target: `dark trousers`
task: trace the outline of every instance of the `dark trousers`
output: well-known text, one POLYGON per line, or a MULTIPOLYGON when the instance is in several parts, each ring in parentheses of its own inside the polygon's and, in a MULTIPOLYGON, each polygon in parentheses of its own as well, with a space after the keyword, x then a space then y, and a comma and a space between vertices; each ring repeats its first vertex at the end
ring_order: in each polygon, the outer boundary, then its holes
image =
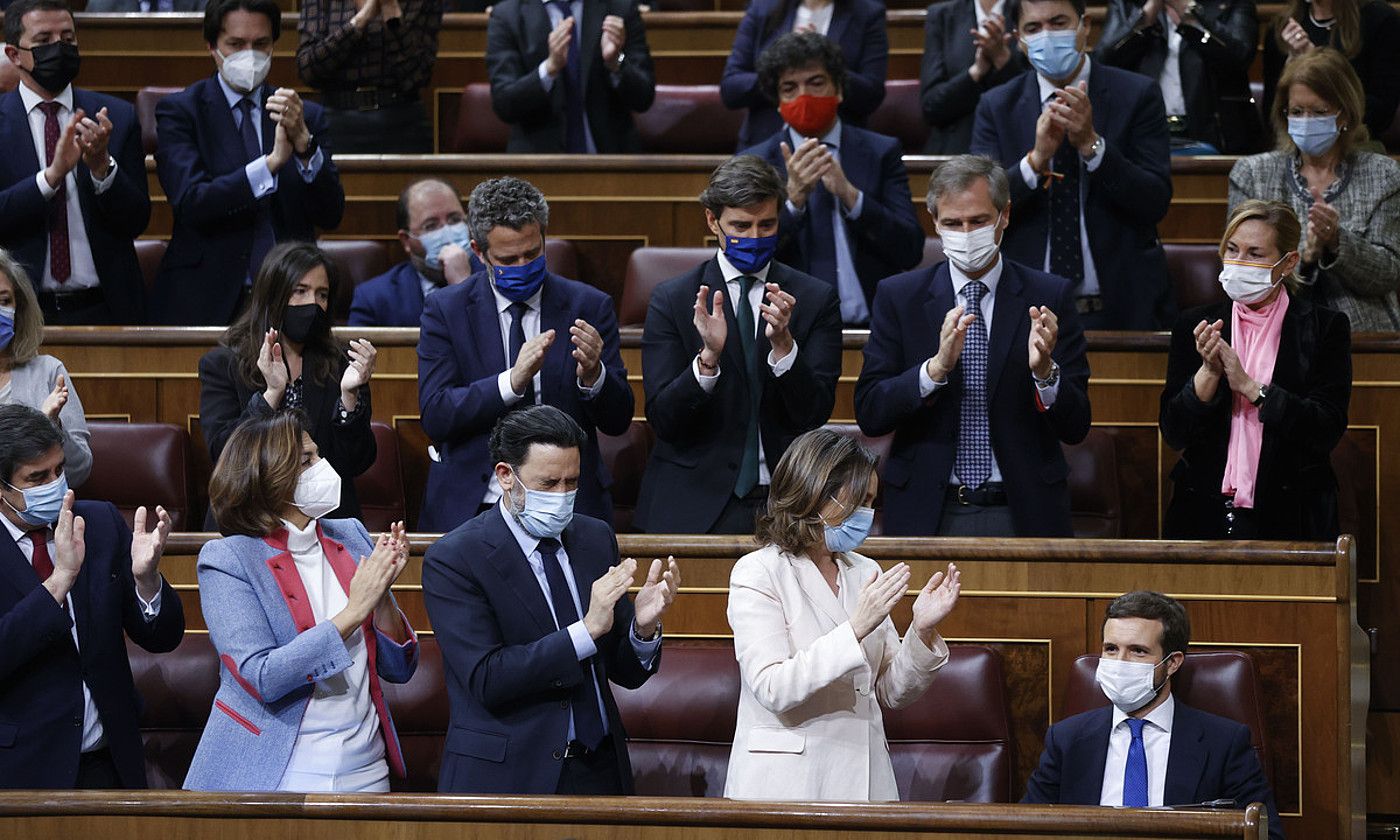
POLYGON ((124 788, 109 750, 104 748, 81 754, 75 786, 76 789, 120 789, 124 788))
POLYGON ((104 302, 95 305, 76 309, 59 310, 51 307, 43 308, 43 312, 45 324, 51 326, 87 326, 110 325, 115 323, 115 319, 108 305, 104 302))
POLYGON ((962 505, 950 500, 944 503, 940 522, 936 532, 937 536, 967 537, 972 536, 995 537, 1016 537, 1008 505, 986 506, 962 505))
POLYGON ((586 755, 564 758, 559 784, 556 792, 561 795, 614 796, 624 795, 620 762, 611 737, 605 737, 598 749, 586 755))
POLYGON ((421 100, 368 111, 334 109, 328 107, 324 110, 330 132, 330 148, 336 154, 431 154, 433 150, 433 139, 425 108, 421 100))
POLYGON ((716 534, 752 535, 755 530, 755 521, 757 513, 766 507, 769 487, 765 485, 758 485, 749 494, 742 498, 731 495, 726 503, 714 525, 710 528, 709 533, 716 534))

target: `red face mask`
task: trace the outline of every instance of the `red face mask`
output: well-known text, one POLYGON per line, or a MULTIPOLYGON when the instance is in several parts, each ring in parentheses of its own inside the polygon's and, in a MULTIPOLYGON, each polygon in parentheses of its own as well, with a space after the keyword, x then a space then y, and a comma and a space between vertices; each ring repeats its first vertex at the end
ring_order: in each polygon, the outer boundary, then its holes
POLYGON ((819 136, 831 126, 835 118, 839 102, 838 96, 817 96, 802 94, 793 99, 779 104, 779 111, 787 124, 804 136, 819 136))

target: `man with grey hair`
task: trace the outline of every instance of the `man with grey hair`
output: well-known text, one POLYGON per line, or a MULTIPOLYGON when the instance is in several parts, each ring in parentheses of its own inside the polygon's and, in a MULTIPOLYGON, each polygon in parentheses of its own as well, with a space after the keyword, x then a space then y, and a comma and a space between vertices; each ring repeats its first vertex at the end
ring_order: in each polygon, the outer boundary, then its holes
POLYGON ((612 298, 598 289, 548 272, 543 251, 550 210, 542 194, 530 182, 507 176, 483 182, 470 195, 467 220, 472 250, 487 268, 466 281, 443 289, 425 299, 418 350, 420 407, 424 430, 433 441, 432 458, 420 521, 421 530, 447 532, 499 501, 501 490, 493 477, 487 439, 498 418, 517 407, 548 403, 568 413, 586 432, 575 509, 611 523, 610 479, 598 453, 597 432, 621 435, 631 423, 635 404, 622 361, 612 298))
POLYGON ((895 435, 884 471, 884 532, 889 535, 1008 536, 1071 536, 1067 465, 1060 444, 1081 442, 1090 428, 1086 347, 1069 281, 1002 258, 999 248, 1011 215, 1008 179, 1000 165, 985 156, 961 155, 950 159, 931 175, 927 202, 949 260, 945 263, 888 278, 878 286, 863 368, 855 389, 856 418, 865 435, 895 435))
POLYGON ((841 310, 834 286, 775 261, 780 205, 787 199, 784 183, 773 167, 755 155, 739 155, 718 166, 700 197, 708 227, 721 244, 714 258, 658 286, 651 296, 643 337, 643 374, 647 416, 656 437, 633 519, 640 529, 655 533, 752 533, 756 509, 766 503, 770 472, 795 437, 828 421, 841 365, 841 310))

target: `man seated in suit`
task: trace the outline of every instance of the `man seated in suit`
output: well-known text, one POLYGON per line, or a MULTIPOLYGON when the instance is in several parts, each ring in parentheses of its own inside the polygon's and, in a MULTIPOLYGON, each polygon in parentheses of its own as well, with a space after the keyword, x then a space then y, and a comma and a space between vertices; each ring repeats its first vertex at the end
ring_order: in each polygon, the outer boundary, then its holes
POLYGON ((344 208, 344 193, 334 164, 321 106, 301 100, 295 90, 265 85, 274 45, 281 32, 281 11, 274 0, 213 0, 204 11, 203 34, 218 72, 161 101, 156 109, 158 135, 157 174, 173 211, 173 232, 157 278, 154 308, 163 324, 229 324, 245 304, 253 280, 268 251, 279 241, 315 241, 318 230, 338 227, 344 208))
POLYGON ((836 111, 844 96, 846 71, 839 47, 822 35, 811 31, 787 33, 776 40, 761 54, 757 65, 760 83, 786 122, 774 136, 744 153, 758 155, 773 165, 787 182, 787 196, 780 213, 778 260, 836 287, 844 324, 861 327, 869 322, 869 302, 879 279, 915 267, 923 255, 924 233, 914 213, 900 141, 842 122, 836 111))
POLYGON ((577 507, 581 513, 611 522, 610 476, 600 457, 596 434, 620 435, 630 427, 635 403, 620 354, 620 341, 612 298, 594 287, 548 272, 543 248, 550 211, 543 195, 529 182, 505 176, 483 182, 472 191, 468 209, 472 248, 487 268, 467 281, 438 291, 425 300, 418 351, 420 404, 423 428, 433 442, 432 459, 419 526, 427 531, 448 531, 496 504, 504 491, 492 475, 488 449, 490 431, 501 415, 524 406, 547 403, 563 410, 585 430, 577 507))
POLYGON ((718 166, 700 197, 707 225, 721 244, 714 258, 657 287, 651 297, 644 329, 642 354, 646 415, 657 438, 640 489, 633 521, 643 532, 753 534, 756 510, 766 503, 771 470, 797 436, 825 423, 831 414, 841 362, 841 316, 835 287, 776 261, 780 207, 787 198, 784 182, 772 166, 754 155, 739 155, 718 166))
POLYGON ((494 112, 512 128, 506 151, 514 153, 625 153, 639 150, 631 114, 648 110, 655 97, 655 76, 637 0, 503 0, 493 6, 488 23, 486 61, 494 112))
POLYGON ((8 730, 0 756, 0 787, 39 789, 82 788, 145 788, 145 756, 139 729, 139 703, 130 670, 123 632, 144 649, 158 653, 173 650, 182 640, 185 624, 180 597, 159 574, 158 565, 172 522, 162 507, 155 508, 156 526, 148 532, 146 507, 137 508, 134 535, 111 502, 76 502, 64 475, 63 433, 43 414, 26 406, 0 405, 0 573, 7 581, 0 589, 0 717, 8 730))
POLYGON ((1087 329, 1152 330, 1170 324, 1174 305, 1156 225, 1168 211, 1172 193, 1168 133, 1161 91, 1154 79, 1091 61, 1085 51, 1089 32, 1084 0, 1006 0, 1007 22, 1020 33, 1020 46, 1033 69, 982 95, 975 114, 971 152, 992 157, 1005 165, 1017 211, 1003 244, 1009 258, 1072 281, 1075 307, 1087 329))
POLYGON ((623 795, 633 792, 633 781, 623 728, 609 682, 635 690, 658 669, 661 652, 661 617, 674 598, 680 581, 676 560, 654 560, 633 604, 626 595, 638 567, 635 559, 620 559, 615 536, 607 523, 573 511, 587 434, 567 413, 543 404, 506 414, 490 435, 490 461, 503 494, 499 502, 433 544, 425 557, 422 578, 425 604, 441 647, 448 687, 451 719, 439 779, 439 791, 459 793, 623 795))
POLYGON ((1068 469, 1060 443, 1079 443, 1090 429, 1087 350, 1068 281, 1007 259, 1001 248, 1012 214, 1007 175, 993 159, 964 154, 947 160, 930 178, 927 201, 949 261, 887 279, 877 291, 871 328, 855 393, 855 418, 869 437, 895 433, 890 454, 884 466, 884 533, 890 535, 1002 536, 1071 536, 1068 469))
POLYGON ((424 178, 409 184, 400 194, 396 211, 398 238, 408 258, 386 272, 359 285, 354 290, 349 319, 351 326, 419 327, 424 299, 438 289, 457 284, 484 268, 471 250, 466 215, 455 187, 440 178, 424 178))
POLYGON ((1251 730, 1241 723, 1186 706, 1172 695, 1172 677, 1182 666, 1190 636, 1190 623, 1184 607, 1174 599, 1153 591, 1132 591, 1115 599, 1108 605, 1102 630, 1102 653, 1095 680, 1112 705, 1075 715, 1049 727, 1045 747, 1022 802, 1135 807, 1186 805, 1224 799, 1241 808, 1254 801, 1266 805, 1270 840, 1283 840, 1283 832, 1272 791, 1251 744, 1251 730))
POLYGON ((47 324, 138 324, 145 320, 145 285, 133 243, 149 221, 150 205, 139 126, 130 103, 72 86, 80 60, 73 14, 62 0, 17 0, 4 11, 5 58, 19 71, 19 88, 0 97, 0 134, 6 154, 0 156, 0 246, 11 253, 32 279, 47 324))

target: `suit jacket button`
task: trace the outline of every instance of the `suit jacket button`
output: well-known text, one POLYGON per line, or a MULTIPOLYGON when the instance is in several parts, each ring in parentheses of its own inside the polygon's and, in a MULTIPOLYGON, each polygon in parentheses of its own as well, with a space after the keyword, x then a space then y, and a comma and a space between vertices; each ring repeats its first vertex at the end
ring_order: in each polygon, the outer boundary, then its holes
POLYGON ((554 684, 555 687, 562 687, 562 680, 555 680, 553 684, 554 684))
POLYGON ((563 756, 562 751, 556 749, 552 754, 553 759, 557 761, 562 760, 563 756))
POLYGON ((80 715, 78 715, 73 718, 73 725, 81 727, 83 723, 83 717, 80 715))
POLYGON ((561 709, 569 709, 569 701, 565 700, 560 702, 561 709))

